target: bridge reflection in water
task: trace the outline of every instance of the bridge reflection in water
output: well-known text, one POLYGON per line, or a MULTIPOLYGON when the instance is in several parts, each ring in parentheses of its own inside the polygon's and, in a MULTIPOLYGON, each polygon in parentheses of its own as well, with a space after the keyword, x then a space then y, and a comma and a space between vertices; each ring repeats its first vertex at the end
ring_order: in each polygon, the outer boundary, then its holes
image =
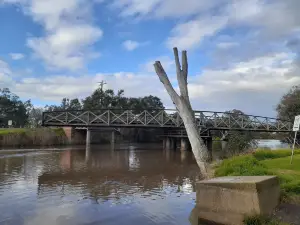
POLYGON ((195 182, 200 179, 199 170, 190 152, 161 151, 161 145, 130 146, 125 144, 119 146, 115 151, 111 151, 110 146, 95 146, 85 149, 76 148, 40 150, 17 150, 0 152, 0 202, 5 204, 0 204, 0 224, 27 225, 72 225, 90 225, 103 224, 108 225, 117 224, 128 225, 135 224, 152 225, 157 224, 161 225, 167 224, 190 225, 189 216, 195 204, 195 182))

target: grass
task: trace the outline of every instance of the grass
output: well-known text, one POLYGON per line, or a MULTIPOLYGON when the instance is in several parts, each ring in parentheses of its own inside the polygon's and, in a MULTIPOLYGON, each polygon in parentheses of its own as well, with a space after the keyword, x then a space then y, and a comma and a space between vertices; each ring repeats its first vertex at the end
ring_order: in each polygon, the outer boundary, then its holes
MULTIPOLYGON (((237 176, 270 175, 274 175, 278 176, 280 182, 281 192, 281 201, 299 204, 300 202, 300 150, 295 150, 292 164, 290 164, 290 160, 291 150, 277 150, 273 151, 269 150, 260 150, 250 154, 232 157, 232 158, 224 160, 221 164, 217 165, 215 169, 215 176, 237 176)), ((244 219, 244 224, 249 225, 288 225, 287 223, 283 223, 279 221, 274 219, 261 216, 251 216, 244 219)))
POLYGON ((37 146, 49 146, 54 145, 65 144, 67 143, 67 139, 64 132, 62 128, 52 128, 54 129, 46 128, 38 128, 34 129, 26 128, 12 128, 10 129, 0 129, 0 146, 10 147, 14 147, 37 146))
POLYGON ((273 151, 267 150, 263 150, 261 151, 257 151, 251 154, 233 157, 229 159, 224 160, 221 164, 216 167, 215 172, 215 176, 235 176, 276 175, 279 179, 282 192, 282 199, 285 200, 291 198, 300 197, 300 150, 296 150, 293 160, 293 165, 290 164, 290 160, 291 150, 277 150, 273 151))
POLYGON ((244 224, 247 225, 289 225, 289 224, 278 221, 279 220, 271 219, 271 218, 258 215, 259 216, 255 216, 247 217, 244 219, 244 224))

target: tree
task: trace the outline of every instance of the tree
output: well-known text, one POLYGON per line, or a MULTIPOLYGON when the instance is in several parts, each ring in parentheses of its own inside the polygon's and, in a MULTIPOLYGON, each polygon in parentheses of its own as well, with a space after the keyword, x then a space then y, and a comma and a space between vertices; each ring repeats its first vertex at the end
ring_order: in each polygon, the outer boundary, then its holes
POLYGON ((53 105, 46 105, 45 107, 45 111, 55 111, 72 110, 80 110, 82 109, 82 105, 79 100, 78 98, 72 99, 71 100, 67 98, 63 98, 60 105, 59 106, 53 105))
POLYGON ((283 95, 279 103, 276 108, 277 113, 277 117, 282 120, 293 121, 294 121, 295 116, 300 114, 300 86, 293 86, 287 93, 283 95))
MULTIPOLYGON (((247 131, 235 130, 231 130, 226 133, 227 144, 225 149, 221 149, 227 154, 231 155, 235 155, 245 151, 255 144, 254 139, 255 137, 253 132, 247 131)), ((237 124, 242 123, 247 124, 248 120, 250 124, 251 122, 249 116, 240 110, 236 109, 232 109, 234 110, 224 112, 226 113, 226 119, 234 119, 237 123, 233 123, 232 127, 237 126, 237 128, 241 127, 237 124)))
POLYGON ((177 78, 178 83, 180 92, 180 97, 174 89, 160 61, 156 61, 154 65, 155 70, 160 80, 163 84, 175 105, 182 119, 187 132, 188 137, 191 144, 193 153, 195 157, 197 163, 203 175, 207 175, 208 163, 212 158, 209 156, 207 147, 198 132, 198 128, 195 122, 195 117, 190 103, 187 84, 188 68, 187 52, 185 51, 182 52, 182 67, 181 67, 178 54, 178 49, 174 47, 174 53, 176 66, 177 78))
POLYGON ((4 89, 0 89, 0 126, 2 127, 6 127, 8 123, 9 120, 12 120, 14 128, 15 127, 22 127, 27 123, 28 117, 28 108, 30 107, 31 103, 29 100, 24 102, 21 101, 18 96, 10 92, 11 91, 7 88, 2 88, 4 89))
POLYGON ((35 107, 37 108, 33 107, 32 107, 29 112, 28 119, 28 125, 31 127, 36 128, 41 126, 42 116, 43 112, 43 108, 35 107))

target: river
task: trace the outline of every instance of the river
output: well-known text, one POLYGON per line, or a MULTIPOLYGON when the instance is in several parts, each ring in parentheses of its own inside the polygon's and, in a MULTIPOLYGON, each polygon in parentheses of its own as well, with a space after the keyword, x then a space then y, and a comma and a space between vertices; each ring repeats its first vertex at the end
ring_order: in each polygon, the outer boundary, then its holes
POLYGON ((128 225, 137 224, 147 225, 158 224, 190 225, 189 216, 195 205, 195 183, 199 178, 198 169, 191 152, 184 152, 162 151, 158 145, 132 145, 124 144, 117 146, 114 151, 108 146, 92 146, 89 150, 82 147, 71 147, 59 149, 4 150, 0 150, 0 224, 11 225, 96 225, 101 224, 107 225, 116 224, 128 225))

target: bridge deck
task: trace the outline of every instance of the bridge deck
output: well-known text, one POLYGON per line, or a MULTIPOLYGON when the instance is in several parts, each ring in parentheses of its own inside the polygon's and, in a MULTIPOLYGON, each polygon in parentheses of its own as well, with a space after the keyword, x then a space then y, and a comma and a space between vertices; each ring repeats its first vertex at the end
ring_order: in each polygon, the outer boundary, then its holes
MULTIPOLYGON (((184 125, 182 120, 176 110, 154 109, 145 110, 139 113, 134 112, 134 110, 114 109, 102 109, 104 110, 90 111, 60 111, 44 112, 42 122, 43 126, 63 126, 86 127, 133 127, 156 128, 169 128, 184 129, 184 125)), ((219 130, 242 130, 272 132, 290 132, 292 129, 292 123, 288 121, 283 121, 278 119, 266 117, 219 112, 203 111, 195 111, 196 124, 200 129, 219 130)))

